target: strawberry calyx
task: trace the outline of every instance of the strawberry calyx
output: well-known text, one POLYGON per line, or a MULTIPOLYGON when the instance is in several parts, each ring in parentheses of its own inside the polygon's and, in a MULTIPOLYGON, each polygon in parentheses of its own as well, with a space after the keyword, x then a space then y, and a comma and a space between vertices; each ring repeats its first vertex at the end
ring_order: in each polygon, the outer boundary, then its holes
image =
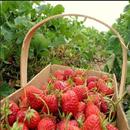
POLYGON ((69 113, 66 117, 66 121, 65 126, 66 124, 65 129, 66 130, 68 130, 68 124, 70 119, 72 115, 72 113, 69 113))
POLYGON ((1 113, 1 121, 6 123, 6 126, 4 126, 8 129, 10 129, 9 120, 8 122, 8 117, 12 112, 10 110, 11 104, 9 103, 9 99, 6 99, 3 105, 0 110, 1 111, 0 115, 1 113))
POLYGON ((30 123, 31 118, 34 117, 35 113, 34 115, 35 111, 35 110, 30 108, 30 106, 26 112, 25 118, 24 121, 26 120, 30 123))
POLYGON ((14 123, 11 129, 9 130, 22 130, 24 126, 25 125, 21 123, 21 125, 18 124, 18 121, 14 122, 14 123))
POLYGON ((83 125, 84 119, 85 118, 81 115, 77 120, 79 127, 82 127, 83 125))

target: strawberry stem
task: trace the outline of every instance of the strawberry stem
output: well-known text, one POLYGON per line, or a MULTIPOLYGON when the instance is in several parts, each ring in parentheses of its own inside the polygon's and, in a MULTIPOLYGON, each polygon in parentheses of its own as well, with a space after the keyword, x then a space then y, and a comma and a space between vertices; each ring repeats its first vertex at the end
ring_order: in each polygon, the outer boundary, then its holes
POLYGON ((77 120, 78 123, 80 128, 83 126, 83 122, 84 120, 82 116, 80 116, 77 120))
POLYGON ((115 102, 115 106, 116 105, 120 102, 121 102, 121 101, 127 93, 126 90, 121 97, 117 99, 120 99, 116 101, 118 102, 115 102))

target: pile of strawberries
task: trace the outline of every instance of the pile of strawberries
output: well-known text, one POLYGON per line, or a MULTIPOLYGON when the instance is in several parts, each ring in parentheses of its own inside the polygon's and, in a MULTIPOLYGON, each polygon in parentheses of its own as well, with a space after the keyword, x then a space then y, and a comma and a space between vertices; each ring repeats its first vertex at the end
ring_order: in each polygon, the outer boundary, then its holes
POLYGON ((31 85, 24 89, 24 92, 19 99, 19 101, 17 104, 11 100, 6 101, 1 108, 1 130, 119 130, 115 127, 114 122, 116 118, 116 104, 117 103, 113 102, 114 88, 112 83, 112 79, 106 75, 101 76, 103 77, 91 76, 86 76, 85 71, 78 69, 74 70, 70 68, 65 70, 57 70, 49 77, 48 81, 39 88, 36 86, 31 85))

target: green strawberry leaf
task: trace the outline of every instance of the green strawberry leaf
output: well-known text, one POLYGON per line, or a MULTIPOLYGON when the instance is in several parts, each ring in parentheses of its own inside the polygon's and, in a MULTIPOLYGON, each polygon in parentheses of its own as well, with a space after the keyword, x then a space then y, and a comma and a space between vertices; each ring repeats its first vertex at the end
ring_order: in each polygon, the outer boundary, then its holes
POLYGON ((14 92, 15 90, 15 89, 11 87, 5 82, 3 82, 0 86, 0 100, 5 97, 14 92))

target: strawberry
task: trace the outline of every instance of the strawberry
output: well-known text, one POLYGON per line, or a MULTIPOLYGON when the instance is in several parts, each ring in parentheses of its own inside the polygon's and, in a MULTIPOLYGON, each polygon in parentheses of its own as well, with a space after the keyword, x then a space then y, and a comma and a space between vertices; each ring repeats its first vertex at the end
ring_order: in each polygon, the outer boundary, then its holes
POLYGON ((19 122, 25 122, 28 128, 32 128, 30 129, 36 128, 40 120, 40 116, 38 112, 36 110, 32 109, 29 108, 29 109, 25 111, 21 110, 17 113, 17 118, 19 122))
POLYGON ((72 114, 76 114, 78 110, 78 102, 79 104, 78 98, 74 91, 70 90, 69 90, 63 94, 62 97, 62 102, 61 100, 62 105, 62 109, 64 113, 70 113, 71 111, 72 114))
POLYGON ((100 114, 100 110, 99 109, 95 104, 94 106, 94 103, 90 101, 88 101, 85 109, 85 114, 86 118, 92 114, 99 115, 100 114))
POLYGON ((65 70, 64 69, 64 73, 65 79, 69 79, 68 78, 73 76, 74 74, 74 73, 73 69, 69 68, 65 70))
POLYGON ((74 126, 70 126, 70 130, 82 130, 78 127, 74 126))
POLYGON ((84 113, 86 105, 84 102, 79 102, 78 107, 78 112, 83 112, 84 113))
POLYGON ((37 127, 37 126, 40 121, 40 116, 38 112, 36 110, 32 109, 29 108, 26 112, 26 114, 25 119, 26 117, 25 123, 26 123, 28 128, 32 129, 37 127))
POLYGON ((99 79, 97 82, 97 86, 99 91, 105 95, 110 95, 114 93, 114 92, 113 88, 110 88, 108 87, 103 79, 99 79))
POLYGON ((17 112, 17 116, 18 122, 24 122, 25 118, 26 112, 25 110, 20 110, 17 112))
POLYGON ((101 95, 100 94, 96 92, 90 92, 92 91, 88 92, 88 96, 89 100, 91 100, 100 110, 101 102, 101 95))
POLYGON ((56 125, 53 119, 48 117, 44 117, 39 123, 37 127, 37 130, 56 130, 56 125))
POLYGON ((87 79, 87 84, 93 81, 94 82, 98 80, 98 77, 96 76, 89 76, 87 79))
POLYGON ((18 106, 14 101, 10 100, 9 103, 9 110, 8 121, 10 126, 14 125, 12 124, 16 121, 16 117, 18 110, 19 112, 19 107, 18 106))
POLYGON ((100 119, 97 115, 93 114, 90 115, 90 117, 89 115, 83 125, 83 130, 103 130, 101 127, 100 119))
POLYGON ((64 84, 66 88, 64 89, 65 91, 69 89, 73 86, 73 82, 69 80, 65 80, 67 81, 64 81, 64 84))
POLYGON ((55 89, 64 90, 66 86, 65 85, 63 81, 57 80, 54 82, 54 87, 55 89))
POLYGON ((75 118, 82 127, 82 124, 85 120, 85 114, 83 112, 79 112, 74 116, 75 118))
POLYGON ((101 100, 101 109, 100 107, 101 112, 106 113, 108 112, 108 105, 106 101, 105 101, 103 97, 101 100))
POLYGON ((90 82, 89 82, 87 86, 89 90, 94 89, 92 88, 97 88, 96 83, 97 82, 92 81, 90 82))
POLYGON ((61 127, 57 127, 57 130, 79 130, 81 129, 75 126, 68 125, 64 124, 64 125, 59 126, 61 127))
POLYGON ((67 123, 67 120, 62 120, 64 121, 60 121, 57 125, 57 130, 66 130, 64 129, 69 130, 80 130, 78 127, 78 123, 74 120, 69 120, 67 123))
POLYGON ((55 113, 58 111, 58 101, 57 97, 53 94, 54 95, 49 95, 45 96, 45 101, 48 106, 48 107, 50 111, 50 112, 55 113))
POLYGON ((43 84, 41 87, 41 90, 43 90, 43 92, 46 96, 48 94, 48 90, 46 85, 43 84))
POLYGON ((76 94, 78 97, 79 101, 82 101, 86 96, 87 88, 82 86, 76 86, 71 89, 76 93, 76 94))
POLYGON ((58 80, 63 80, 64 78, 64 72, 60 70, 58 70, 54 72, 54 77, 58 80))
POLYGON ((21 123, 15 122, 10 130, 29 130, 25 123, 21 123))
POLYGON ((111 124, 107 124, 106 128, 108 129, 106 130, 118 130, 118 128, 117 128, 111 124))
POLYGON ((83 102, 79 102, 78 109, 78 111, 74 116, 77 121, 80 121, 81 124, 85 119, 85 113, 84 115, 85 111, 86 104, 83 102))
POLYGON ((84 81, 82 77, 78 76, 74 77, 73 79, 76 85, 83 85, 84 83, 84 81))
POLYGON ((71 120, 70 119, 69 124, 73 126, 77 126, 78 128, 78 124, 76 120, 71 120))
POLYGON ((24 93, 20 98, 19 103, 19 108, 23 110, 27 110, 29 106, 28 100, 26 96, 25 95, 24 93))
POLYGON ((108 88, 107 95, 112 95, 114 92, 114 88, 108 88))
POLYGON ((85 72, 79 69, 78 69, 74 71, 74 76, 83 76, 85 72))
POLYGON ((43 104, 42 100, 39 98, 42 98, 43 100, 44 96, 42 90, 39 89, 34 86, 30 86, 27 88, 26 88, 25 92, 26 90, 26 94, 28 101, 29 105, 34 109, 38 110, 38 109, 42 108, 43 104))

